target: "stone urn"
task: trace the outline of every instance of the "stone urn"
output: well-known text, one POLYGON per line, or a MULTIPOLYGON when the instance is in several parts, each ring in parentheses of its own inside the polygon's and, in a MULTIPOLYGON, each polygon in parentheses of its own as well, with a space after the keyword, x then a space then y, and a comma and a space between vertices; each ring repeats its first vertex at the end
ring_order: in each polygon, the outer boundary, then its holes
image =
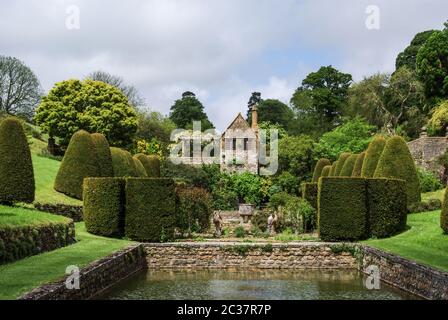
POLYGON ((255 205, 251 204, 239 204, 239 213, 242 218, 243 218, 243 222, 246 223, 250 222, 251 218, 252 217, 254 213, 255 205))

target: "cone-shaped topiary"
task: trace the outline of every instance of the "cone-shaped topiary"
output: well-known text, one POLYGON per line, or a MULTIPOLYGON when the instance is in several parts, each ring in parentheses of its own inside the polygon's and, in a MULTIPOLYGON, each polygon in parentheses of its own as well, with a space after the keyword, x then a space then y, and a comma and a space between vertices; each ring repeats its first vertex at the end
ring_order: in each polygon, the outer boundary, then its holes
POLYGON ((31 155, 26 136, 24 130, 20 121, 14 118, 7 118, 0 123, 0 203, 11 203, 20 202, 33 203, 35 196, 35 182, 31 155))
POLYGON ((149 168, 149 172, 147 169, 148 177, 160 177, 160 161, 158 157, 154 155, 149 155, 148 157, 150 166, 149 168))
POLYGON ((365 157, 361 171, 361 177, 370 178, 374 176, 377 165, 386 144, 386 139, 381 136, 377 136, 372 140, 367 149, 365 157))
POLYGON ((406 180, 407 200, 408 205, 421 201, 420 185, 415 164, 413 158, 405 141, 400 136, 394 136, 388 140, 378 163, 374 176, 375 178, 379 178, 383 177, 388 178, 394 178, 406 180))
POLYGON ((114 147, 110 148, 111 152, 112 160, 115 177, 138 177, 137 170, 134 160, 132 156, 128 151, 114 147))
POLYGON ((324 167, 321 174, 321 177, 328 177, 330 173, 332 166, 330 165, 328 165, 324 167))
POLYGON ((363 152, 358 155, 356 160, 355 165, 352 172, 352 177, 359 177, 361 176, 361 172, 362 168, 366 153, 364 152, 363 152))
POLYGON ((136 158, 140 161, 144 168, 147 175, 149 176, 150 173, 152 169, 150 160, 148 156, 144 154, 140 153, 134 156, 134 158, 136 158))
POLYGON ((329 175, 328 176, 330 177, 335 176, 335 170, 337 166, 338 162, 339 161, 336 161, 332 164, 329 175))
POLYGON ((337 161, 337 164, 335 168, 334 175, 335 176, 339 176, 344 165, 346 160, 350 157, 351 154, 349 153, 342 153, 339 157, 337 161))
POLYGON ((95 145, 90 134, 84 130, 80 130, 73 135, 66 151, 57 175, 54 186, 55 190, 77 199, 82 199, 83 189, 83 180, 87 177, 97 177, 101 176, 95 145))
POLYGON ((331 161, 325 158, 321 158, 317 163, 315 167, 313 176, 312 181, 314 182, 318 182, 319 177, 322 175, 322 171, 325 166, 327 166, 331 165, 331 161))
POLYGON ((345 177, 351 177, 358 155, 357 154, 353 154, 349 156, 345 162, 343 167, 340 173, 340 176, 345 177))
POLYGON ((114 176, 112 160, 109 143, 104 135, 99 133, 95 133, 91 135, 96 149, 98 160, 98 164, 100 171, 101 177, 112 177, 114 176))
POLYGON ((448 234, 448 195, 446 190, 445 189, 444 197, 442 205, 441 215, 440 220, 441 227, 445 234, 448 234))
POLYGON ((137 175, 139 177, 148 177, 147 173, 141 161, 135 156, 134 155, 133 160, 135 164, 137 175))

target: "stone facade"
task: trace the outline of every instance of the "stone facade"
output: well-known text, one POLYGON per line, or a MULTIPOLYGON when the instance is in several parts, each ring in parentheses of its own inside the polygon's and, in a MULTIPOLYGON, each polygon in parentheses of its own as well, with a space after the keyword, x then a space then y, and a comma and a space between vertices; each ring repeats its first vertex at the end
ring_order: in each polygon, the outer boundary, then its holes
POLYGON ((445 153, 448 148, 448 137, 429 137, 423 134, 423 136, 415 140, 408 143, 408 146, 417 166, 421 167, 427 170, 429 170, 441 176, 443 175, 443 167, 439 163, 439 158, 445 153))

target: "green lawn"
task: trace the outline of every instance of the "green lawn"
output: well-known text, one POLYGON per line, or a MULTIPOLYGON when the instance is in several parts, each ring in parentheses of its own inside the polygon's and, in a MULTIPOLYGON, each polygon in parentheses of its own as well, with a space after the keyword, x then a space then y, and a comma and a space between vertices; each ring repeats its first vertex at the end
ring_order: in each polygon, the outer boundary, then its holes
POLYGON ((370 240, 363 242, 369 245, 398 255, 448 272, 448 235, 444 235, 440 226, 440 211, 435 211, 426 213, 412 214, 408 215, 408 222, 409 230, 396 236, 385 239, 370 240))
POLYGON ((42 284, 63 278, 65 274, 66 267, 72 265, 83 267, 94 261, 132 244, 132 242, 118 239, 114 239, 95 236, 86 232, 84 223, 76 223, 76 231, 77 243, 60 249, 34 256, 6 265, 0 266, 0 299, 14 299, 42 284))
POLYGON ((0 227, 12 227, 22 225, 44 225, 52 223, 64 222, 68 222, 71 220, 64 217, 41 212, 36 210, 26 208, 16 207, 12 207, 0 205, 0 227))

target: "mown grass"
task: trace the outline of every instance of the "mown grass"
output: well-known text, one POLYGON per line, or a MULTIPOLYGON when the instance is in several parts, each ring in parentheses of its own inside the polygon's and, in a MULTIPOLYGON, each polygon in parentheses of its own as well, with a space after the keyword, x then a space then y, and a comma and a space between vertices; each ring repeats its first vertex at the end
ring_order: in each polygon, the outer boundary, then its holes
POLYGON ((69 222, 70 219, 63 217, 41 212, 36 210, 26 208, 18 207, 12 207, 0 205, 0 228, 5 227, 12 227, 24 225, 31 225, 35 226, 42 225, 46 225, 52 223, 69 222))
POLYGON ((0 299, 15 299, 34 288, 46 283, 58 280, 64 277, 67 266, 75 265, 81 268, 116 251, 126 247, 132 244, 132 242, 119 239, 106 238, 93 235, 86 232, 84 223, 76 223, 76 233, 77 243, 60 249, 34 256, 6 265, 0 266, 0 299))

